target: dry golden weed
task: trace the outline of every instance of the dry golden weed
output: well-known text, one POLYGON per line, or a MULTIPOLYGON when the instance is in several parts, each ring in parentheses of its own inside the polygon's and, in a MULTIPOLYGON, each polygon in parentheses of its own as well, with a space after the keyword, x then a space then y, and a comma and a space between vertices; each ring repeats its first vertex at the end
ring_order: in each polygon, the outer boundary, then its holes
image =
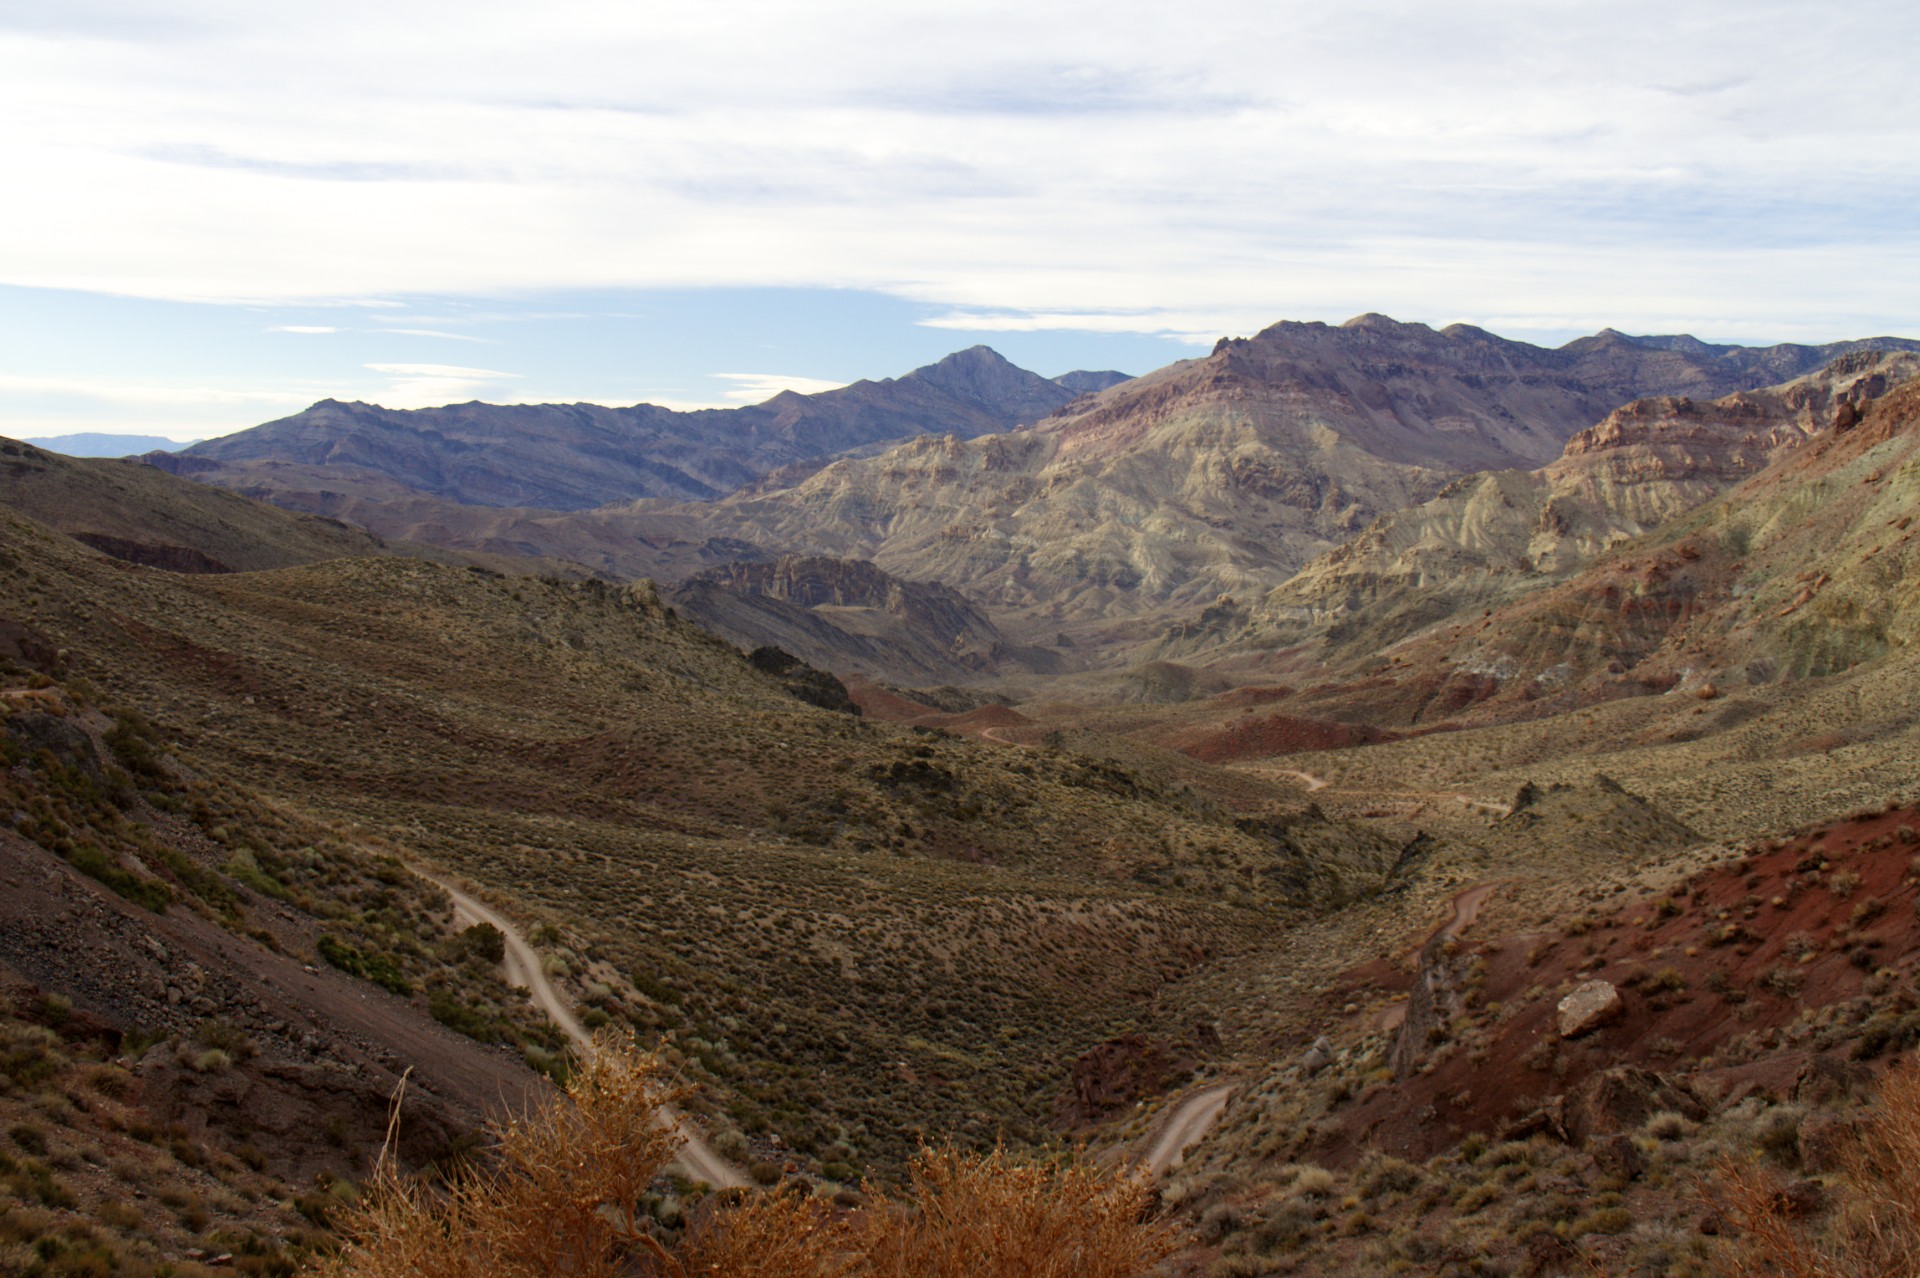
POLYGON ((363 1205, 347 1225, 353 1241, 331 1265, 338 1278, 483 1278, 608 1278, 627 1271, 630 1256, 659 1249, 634 1208, 673 1155, 677 1139, 656 1118, 666 1101, 657 1059, 603 1034, 583 1059, 567 1084, 565 1101, 555 1096, 493 1127, 495 1146, 489 1167, 466 1173, 445 1189, 431 1189, 401 1176, 384 1156, 363 1205))
POLYGON ((667 1100, 656 1058, 603 1033, 569 1080, 565 1098, 554 1097, 493 1128, 495 1147, 488 1165, 438 1189, 399 1175, 384 1157, 367 1195, 346 1225, 350 1242, 320 1270, 328 1278, 696 1278, 976 1278, 1136 1278, 1170 1253, 1178 1240, 1169 1226, 1151 1219, 1152 1191, 1144 1173, 1118 1178, 1084 1165, 1039 1166, 1019 1163, 1002 1150, 980 1156, 951 1146, 923 1152, 914 1162, 911 1191, 898 1198, 869 1185, 870 1206, 849 1214, 790 1186, 785 1191, 708 1201, 678 1240, 662 1241, 636 1206, 673 1155, 676 1138, 657 1118, 667 1100))
POLYGON ((1152 1189, 1144 1172, 1118 1178, 1083 1164, 1049 1167, 1018 1163, 1000 1149, 983 1156, 948 1147, 923 1152, 912 1165, 912 1198, 901 1201, 876 1192, 858 1239, 867 1273, 877 1278, 968 1278, 986 1273, 1012 1278, 1126 1278, 1143 1273, 1171 1253, 1179 1239, 1169 1224, 1151 1219, 1152 1189))
POLYGON ((1719 1269, 1732 1278, 1778 1275, 1782 1278, 1909 1278, 1920 1269, 1920 1183, 1913 1175, 1920 1162, 1920 1063, 1910 1057, 1890 1071, 1880 1083, 1876 1105, 1864 1115, 1857 1139, 1844 1154, 1843 1173, 1831 1188, 1835 1199, 1823 1227, 1800 1210, 1775 1176, 1751 1163, 1724 1162, 1709 1197, 1736 1230, 1735 1240, 1724 1250, 1719 1269))

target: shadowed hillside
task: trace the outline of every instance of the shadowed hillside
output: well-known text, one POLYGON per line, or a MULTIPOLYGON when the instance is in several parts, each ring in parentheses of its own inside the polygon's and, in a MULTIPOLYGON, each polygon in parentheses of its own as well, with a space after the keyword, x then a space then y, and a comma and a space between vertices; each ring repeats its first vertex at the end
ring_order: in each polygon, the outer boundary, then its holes
POLYGON ((212 776, 242 776, 268 800, 498 889, 545 942, 551 965, 587 1012, 625 1019, 649 1035, 678 1030, 682 1064, 713 1088, 709 1115, 724 1142, 777 1134, 810 1165, 895 1166, 919 1129, 1040 1140, 1074 1055, 1139 1020, 1141 1000, 1168 981, 1233 953, 1312 902, 1371 891, 1394 854, 1391 844, 1347 824, 1272 806, 1249 812, 1095 759, 873 724, 801 703, 731 648, 669 614, 648 588, 518 578, 400 558, 336 560, 262 574, 186 575, 121 563, 9 514, 0 535, 11 619, 65 654, 66 668, 150 716, 186 765, 212 776))

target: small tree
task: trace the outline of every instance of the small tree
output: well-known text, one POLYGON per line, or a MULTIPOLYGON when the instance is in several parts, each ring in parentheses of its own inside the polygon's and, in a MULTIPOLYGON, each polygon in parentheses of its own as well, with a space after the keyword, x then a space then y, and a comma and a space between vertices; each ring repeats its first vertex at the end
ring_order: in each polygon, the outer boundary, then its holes
POLYGON ((499 928, 483 921, 474 924, 460 932, 460 941, 468 953, 479 958, 492 965, 499 965, 505 959, 505 936, 499 928))

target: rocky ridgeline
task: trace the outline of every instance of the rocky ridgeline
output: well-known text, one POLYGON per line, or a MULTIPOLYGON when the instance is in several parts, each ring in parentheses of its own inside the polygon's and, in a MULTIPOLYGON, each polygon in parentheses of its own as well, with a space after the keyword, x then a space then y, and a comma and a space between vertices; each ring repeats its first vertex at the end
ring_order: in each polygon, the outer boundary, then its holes
POLYGON ((929 432, 971 437, 1047 416, 1093 386, 1124 376, 1101 373, 1070 374, 1071 386, 1019 369, 987 347, 974 347, 896 379, 865 381, 810 396, 784 391, 759 406, 681 412, 647 404, 615 409, 594 404, 494 405, 478 402, 412 411, 327 400, 291 417, 148 460, 157 466, 301 507, 323 488, 411 491, 470 505, 576 510, 638 498, 717 499, 773 471, 929 432))
POLYGON ((1532 471, 1495 471, 1460 479, 1427 502, 1388 515, 1265 596, 1230 642, 1273 646, 1321 636, 1336 653, 1378 648, 1461 612, 1496 605, 1559 580, 1607 551, 1648 533, 1768 468, 1847 417, 1856 422, 1863 409, 1920 370, 1920 355, 1861 351, 1781 387, 1740 391, 1713 401, 1667 396, 1635 400, 1570 438, 1558 460, 1532 471))
POLYGON ((673 604, 689 618, 744 647, 772 646, 790 650, 816 666, 917 683, 967 678, 1022 664, 993 623, 963 596, 942 584, 903 581, 865 561, 784 556, 769 561, 727 564, 703 571, 671 588, 673 604))

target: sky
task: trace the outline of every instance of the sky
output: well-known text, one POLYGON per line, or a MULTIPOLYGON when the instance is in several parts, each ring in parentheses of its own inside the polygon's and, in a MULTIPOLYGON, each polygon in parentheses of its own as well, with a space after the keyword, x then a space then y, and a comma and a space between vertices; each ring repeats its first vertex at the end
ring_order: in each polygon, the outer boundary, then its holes
POLYGON ((193 438, 244 428, 331 396, 409 408, 468 399, 725 405, 897 374, 979 342, 1046 376, 1081 367, 1143 372, 1283 319, 1338 321, 1368 310, 1552 344, 1605 327, 1755 343, 1920 333, 1920 95, 1908 51, 1920 44, 1920 5, 1866 1, 1843 6, 1740 0, 1433 0, 879 3, 875 0, 707 0, 703 3, 296 0, 0 0, 0 435, 109 431, 193 438))

